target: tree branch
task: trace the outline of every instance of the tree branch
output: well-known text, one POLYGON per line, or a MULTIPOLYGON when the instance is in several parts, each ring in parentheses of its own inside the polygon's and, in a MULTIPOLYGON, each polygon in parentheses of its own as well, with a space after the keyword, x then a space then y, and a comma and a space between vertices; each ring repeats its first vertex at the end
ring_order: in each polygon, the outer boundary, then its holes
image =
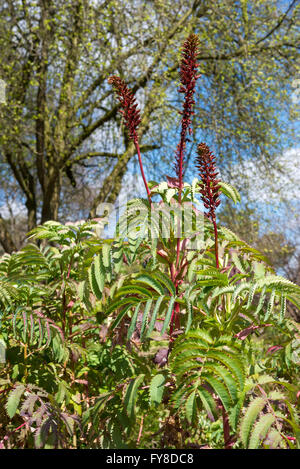
MULTIPOLYGON (((77 156, 73 159, 69 161, 70 166, 71 165, 76 164, 82 161, 83 160, 92 158, 97 157, 104 157, 109 158, 120 159, 122 155, 117 153, 113 153, 102 151, 104 152, 88 152, 77 156)), ((141 153, 145 153, 149 151, 155 150, 160 148, 160 146, 158 145, 152 145, 148 144, 150 145, 144 145, 140 147, 140 149, 141 153)))
POLYGON ((266 40, 269 37, 279 28, 286 18, 291 9, 292 9, 298 0, 293 0, 286 11, 282 16, 278 23, 262 38, 257 41, 256 44, 257 45, 262 42, 266 40))
MULTIPOLYGON (((176 33, 186 22, 200 4, 199 0, 196 0, 193 5, 176 23, 170 30, 166 36, 164 43, 161 46, 158 53, 145 73, 135 84, 132 89, 133 93, 136 93, 140 88, 144 88, 149 80, 153 72, 155 67, 160 60, 169 43, 170 39, 172 39, 176 33)), ((65 161, 70 158, 70 155, 98 128, 115 116, 119 108, 119 104, 115 106, 108 112, 91 125, 87 127, 83 131, 72 145, 68 152, 68 155, 65 161)), ((104 73, 93 84, 94 89, 104 81, 104 73)), ((109 68, 105 72, 105 79, 108 76, 109 68)), ((209 6, 204 6, 204 11, 200 14, 203 14, 209 6)), ((123 54, 122 60, 117 62, 122 62, 125 56, 123 54)), ((76 105, 74 109, 78 109, 76 105)))

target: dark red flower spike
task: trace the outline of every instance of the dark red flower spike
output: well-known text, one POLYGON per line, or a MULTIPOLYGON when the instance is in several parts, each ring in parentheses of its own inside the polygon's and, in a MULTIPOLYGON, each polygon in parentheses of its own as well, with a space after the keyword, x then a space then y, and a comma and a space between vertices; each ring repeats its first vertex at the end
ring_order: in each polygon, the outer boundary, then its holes
POLYGON ((179 202, 181 202, 181 191, 183 183, 182 179, 183 175, 185 145, 187 140, 187 134, 192 134, 192 129, 190 128, 191 120, 191 116, 194 114, 192 110, 193 106, 195 103, 193 97, 195 90, 196 81, 199 77, 197 72, 198 66, 197 62, 199 41, 198 36, 194 34, 191 34, 184 43, 181 55, 182 55, 180 67, 180 77, 181 85, 178 91, 184 95, 183 111, 179 111, 182 116, 180 142, 177 147, 175 159, 175 169, 179 184, 179 202))
POLYGON ((118 95, 121 107, 120 112, 123 116, 125 125, 128 129, 129 133, 129 137, 133 140, 137 151, 141 173, 147 193, 150 204, 151 204, 151 196, 144 172, 143 167, 141 156, 137 131, 139 125, 141 121, 140 112, 138 105, 132 91, 128 88, 126 84, 120 77, 116 76, 112 76, 108 78, 108 82, 113 85, 118 95))
POLYGON ((211 220, 214 226, 215 238, 216 262, 217 268, 219 268, 218 253, 218 238, 215 212, 220 203, 220 184, 219 186, 220 179, 217 179, 218 173, 215 163, 215 157, 205 143, 202 143, 198 145, 197 151, 198 155, 196 158, 196 163, 202 183, 200 191, 202 200, 205 208, 207 210, 207 214, 211 220))
POLYGON ((196 167, 198 168, 200 177, 202 182, 202 187, 200 191, 202 200, 205 208, 209 211, 207 213, 211 220, 212 221, 216 219, 215 212, 220 203, 220 187, 219 185, 220 179, 217 179, 218 173, 215 163, 215 156, 211 153, 209 148, 204 142, 198 145, 197 151, 198 155, 196 158, 196 167))

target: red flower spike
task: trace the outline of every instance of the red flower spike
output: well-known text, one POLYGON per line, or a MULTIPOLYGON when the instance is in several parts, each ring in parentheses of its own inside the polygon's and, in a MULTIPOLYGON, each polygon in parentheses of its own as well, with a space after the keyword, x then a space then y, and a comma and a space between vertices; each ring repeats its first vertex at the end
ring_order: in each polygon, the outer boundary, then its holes
POLYGON ((125 82, 120 78, 116 76, 112 76, 108 78, 108 83, 112 84, 116 91, 121 105, 120 113, 124 116, 125 124, 129 131, 129 137, 134 140, 137 136, 136 132, 139 125, 141 121, 140 112, 137 105, 136 100, 132 92, 127 86, 125 82))
POLYGON ((108 77, 108 83, 113 85, 118 95, 121 106, 120 112, 124 118, 125 124, 129 131, 129 136, 134 142, 137 151, 140 169, 142 177, 144 183, 148 198, 149 202, 152 207, 151 195, 146 178, 144 173, 139 144, 139 140, 137 132, 138 127, 141 121, 140 112, 138 105, 134 96, 131 90, 127 86, 125 82, 119 77, 115 76, 108 77))
POLYGON ((195 90, 196 80, 200 77, 197 73, 198 64, 197 61, 199 41, 197 35, 191 34, 184 43, 181 55, 182 57, 180 67, 180 77, 181 85, 178 92, 185 94, 184 95, 183 111, 178 111, 182 117, 181 126, 181 136, 179 145, 177 146, 175 158, 175 169, 179 184, 179 203, 181 200, 181 195, 184 160, 185 144, 187 140, 186 135, 192 133, 190 127, 191 121, 191 117, 193 114, 192 108, 195 103, 193 97, 195 90))
POLYGON ((219 195, 220 197, 220 186, 219 184, 220 180, 216 178, 218 174, 215 165, 215 157, 210 151, 209 147, 204 143, 198 145, 197 151, 198 155, 196 158, 196 167, 198 168, 200 177, 202 181, 202 187, 200 190, 201 196, 204 206, 207 210, 206 214, 211 220, 214 226, 215 244, 215 249, 216 267, 219 268, 218 249, 218 236, 215 212, 220 203, 219 195))
POLYGON ((221 202, 219 198, 220 194, 220 187, 219 185, 220 179, 217 179, 218 172, 215 165, 215 157, 210 151, 209 147, 204 143, 198 145, 197 151, 198 155, 196 158, 196 167, 198 168, 200 177, 202 181, 202 188, 200 191, 202 200, 206 209, 208 209, 208 215, 212 221, 216 220, 215 211, 221 202))

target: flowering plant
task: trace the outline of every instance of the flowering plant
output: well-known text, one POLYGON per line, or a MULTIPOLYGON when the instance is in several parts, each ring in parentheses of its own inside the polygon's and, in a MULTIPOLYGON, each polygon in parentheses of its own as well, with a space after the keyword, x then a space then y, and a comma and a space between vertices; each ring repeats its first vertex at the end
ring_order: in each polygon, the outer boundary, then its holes
POLYGON ((1 345, 5 346, 7 359, 0 370, 0 399, 3 410, 0 425, 0 448, 12 447, 61 448, 69 447, 126 448, 292 448, 300 448, 298 369, 299 357, 299 327, 286 314, 287 300, 300 308, 300 287, 276 274, 263 255, 218 223, 216 211, 223 196, 239 202, 239 195, 235 188, 219 179, 215 157, 205 143, 198 144, 195 160, 197 175, 190 184, 183 180, 184 156, 189 140, 198 72, 198 37, 191 34, 183 44, 180 66, 180 91, 183 95, 180 139, 174 154, 174 175, 161 182, 147 181, 139 148, 139 127, 142 118, 134 95, 120 77, 112 76, 108 80, 117 92, 125 125, 136 148, 147 197, 131 200, 119 221, 114 239, 99 239, 96 220, 65 225, 49 221, 30 232, 30 240, 45 240, 38 246, 30 243, 18 253, 3 256, 0 263, 1 345), (203 201, 204 211, 200 212, 196 206, 197 196, 203 201))

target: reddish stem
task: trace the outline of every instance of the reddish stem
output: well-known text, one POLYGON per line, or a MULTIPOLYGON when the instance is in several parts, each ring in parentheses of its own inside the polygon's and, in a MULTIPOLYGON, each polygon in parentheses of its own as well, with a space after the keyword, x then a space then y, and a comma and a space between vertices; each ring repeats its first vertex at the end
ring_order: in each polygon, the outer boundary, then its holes
POLYGON ((172 337, 173 332, 179 330, 180 328, 180 308, 179 303, 176 303, 173 309, 171 318, 170 323, 170 333, 171 339, 170 337, 170 342, 172 342, 174 341, 174 337, 172 337))
POLYGON ((215 252, 216 266, 219 270, 219 266, 218 251, 218 235, 216 222, 217 221, 213 220, 214 229, 215 245, 215 252))
POLYGON ((222 411, 223 427, 224 447, 224 449, 232 449, 233 442, 231 438, 230 433, 229 418, 227 413, 225 410, 224 406, 222 404, 222 411))
POLYGON ((137 441, 137 446, 139 445, 142 434, 143 428, 144 416, 141 417, 141 422, 138 436, 137 441))
POLYGON ((24 422, 24 423, 20 425, 20 426, 13 430, 13 432, 17 431, 18 430, 27 424, 27 422, 24 422))
MULTIPOLYGON (((172 335, 174 331, 174 324, 175 326, 175 330, 177 330, 178 326, 180 308, 178 303, 176 303, 173 308, 173 309, 170 321, 170 342, 171 344, 174 340, 173 336, 172 335)), ((178 273, 173 264, 170 267, 171 279, 173 283, 176 290, 176 294, 177 294, 178 286, 176 279, 176 277, 178 273)))
MULTIPOLYGON (((2 440, 0 440, 0 443, 4 442, 6 439, 7 441, 10 435, 11 435, 18 430, 28 424, 28 422, 25 422, 19 426, 6 434, 2 440)), ((3 449, 2 447, 1 449, 3 449)))
POLYGON ((144 173, 141 155, 137 134, 135 133, 134 137, 133 141, 134 140, 135 147, 137 151, 140 169, 143 180, 146 190, 149 202, 152 207, 151 195, 146 178, 144 173))
POLYGON ((183 181, 183 164, 184 152, 186 133, 186 129, 183 129, 181 134, 181 138, 179 148, 179 166, 178 170, 179 174, 178 173, 179 179, 178 199, 178 203, 181 204, 181 200, 183 181))
POLYGON ((180 239, 178 236, 177 241, 177 247, 176 262, 176 269, 178 269, 180 254, 180 239))

